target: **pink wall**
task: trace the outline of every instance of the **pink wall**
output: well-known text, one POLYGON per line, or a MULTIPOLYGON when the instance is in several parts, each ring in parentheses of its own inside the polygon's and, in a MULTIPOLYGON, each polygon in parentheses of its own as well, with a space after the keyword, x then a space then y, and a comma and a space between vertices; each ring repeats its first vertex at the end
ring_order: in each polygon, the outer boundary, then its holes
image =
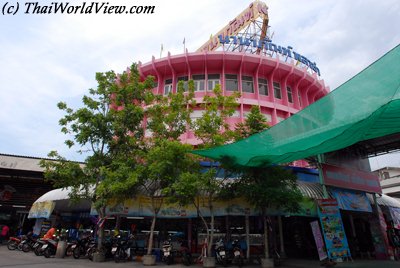
MULTIPOLYGON (((237 75, 239 90, 242 96, 239 101, 240 105, 236 116, 227 120, 231 125, 244 120, 252 105, 259 105, 262 112, 271 120, 269 125, 273 125, 290 116, 329 93, 329 88, 325 86, 324 81, 319 79, 317 75, 309 73, 306 68, 300 68, 291 63, 280 61, 279 57, 273 58, 251 54, 232 52, 202 52, 188 53, 172 56, 169 52, 167 57, 155 60, 154 56, 151 62, 143 64, 139 63, 139 70, 142 77, 149 75, 155 76, 158 86, 156 90, 157 94, 163 94, 165 80, 172 79, 172 88, 174 93, 179 76, 187 76, 191 80, 193 75, 205 75, 205 79, 204 84, 207 85, 207 74, 220 74, 220 81, 224 94, 229 94, 225 87, 226 83, 224 78, 226 74, 233 74, 237 75), (252 76, 254 93, 242 92, 242 76, 252 76), (259 78, 268 80, 268 96, 262 95, 258 90, 258 82, 259 78), (273 82, 279 83, 281 90, 281 99, 275 98, 274 93, 273 82), (289 102, 288 93, 286 89, 289 86, 292 92, 292 102, 289 102)), ((186 142, 193 144, 199 143, 194 139, 193 134, 189 133, 182 138, 186 142)), ((205 90, 203 91, 195 92, 195 97, 200 100, 205 94, 209 94, 210 91, 205 90)))

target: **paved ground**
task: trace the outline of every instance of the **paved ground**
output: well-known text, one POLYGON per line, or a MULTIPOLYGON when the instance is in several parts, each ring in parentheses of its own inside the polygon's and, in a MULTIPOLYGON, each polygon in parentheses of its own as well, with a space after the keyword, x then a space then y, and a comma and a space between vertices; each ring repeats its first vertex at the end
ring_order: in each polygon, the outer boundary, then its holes
MULTIPOLYGON (((140 262, 134 262, 134 261, 122 263, 116 263, 111 261, 100 263, 94 263, 87 259, 80 259, 76 260, 71 257, 61 259, 59 258, 53 258, 47 259, 42 256, 35 256, 32 252, 26 253, 19 251, 9 251, 6 246, 2 245, 0 248, 0 267, 27 268, 70 268, 79 268, 83 267, 88 268, 92 267, 97 268, 107 267, 112 268, 119 268, 128 267, 143 268, 143 264, 140 262)), ((374 267, 393 268, 400 268, 400 261, 388 261, 366 260, 354 260, 356 261, 339 263, 334 267, 341 268, 370 268, 374 267)), ((322 267, 319 261, 313 260, 306 260, 288 259, 283 261, 281 268, 290 267, 304 267, 309 268, 322 267)), ((187 267, 180 264, 174 264, 169 266, 171 268, 180 268, 187 267)), ((258 268, 261 266, 255 265, 246 265, 245 268, 249 267, 252 268, 258 268)), ((162 263, 157 263, 157 267, 167 267, 162 263)), ((200 265, 192 265, 193 268, 198 268, 203 267, 200 265)))

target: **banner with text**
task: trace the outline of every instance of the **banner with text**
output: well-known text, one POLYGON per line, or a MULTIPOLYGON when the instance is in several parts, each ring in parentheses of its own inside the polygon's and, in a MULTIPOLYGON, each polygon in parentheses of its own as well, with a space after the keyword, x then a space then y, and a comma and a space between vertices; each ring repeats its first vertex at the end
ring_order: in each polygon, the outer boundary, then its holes
POLYGON ((375 173, 369 172, 365 172, 331 165, 323 164, 322 167, 324 182, 327 185, 350 189, 365 191, 365 192, 382 193, 382 189, 380 185, 379 178, 375 173))
POLYGON ((321 233, 318 221, 312 221, 314 222, 310 222, 311 227, 314 238, 316 244, 319 257, 320 260, 323 260, 327 258, 327 253, 326 253, 324 241, 321 233))
POLYGON ((351 256, 340 213, 338 205, 336 199, 317 199, 319 216, 324 236, 329 258, 332 259, 338 259, 351 256))

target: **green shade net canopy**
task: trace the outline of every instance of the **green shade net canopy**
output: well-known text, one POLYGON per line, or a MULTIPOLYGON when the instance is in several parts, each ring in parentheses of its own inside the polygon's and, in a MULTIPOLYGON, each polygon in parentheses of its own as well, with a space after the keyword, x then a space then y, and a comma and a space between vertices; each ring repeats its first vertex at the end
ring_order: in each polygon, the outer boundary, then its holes
POLYGON ((227 157, 238 166, 250 166, 254 167, 285 163, 345 148, 359 142, 400 132, 400 45, 398 45, 358 74, 321 99, 306 108, 269 129, 238 142, 210 149, 193 151, 194 154, 217 160, 221 160, 227 157))

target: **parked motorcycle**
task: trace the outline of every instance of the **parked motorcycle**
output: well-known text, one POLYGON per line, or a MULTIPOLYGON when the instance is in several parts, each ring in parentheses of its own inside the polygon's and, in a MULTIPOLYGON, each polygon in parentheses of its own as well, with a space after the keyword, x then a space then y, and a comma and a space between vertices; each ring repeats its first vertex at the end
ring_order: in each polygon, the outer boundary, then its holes
POLYGON ((119 235, 116 245, 112 248, 112 252, 114 257, 115 262, 117 263, 124 260, 128 260, 131 256, 131 248, 133 247, 134 243, 134 237, 135 236, 131 235, 127 238, 121 238, 119 235))
POLYGON ((237 265, 241 268, 243 265, 244 260, 244 256, 240 243, 241 242, 237 239, 235 239, 232 243, 233 263, 237 265))
POLYGON ((79 259, 82 255, 83 256, 87 255, 87 252, 89 248, 90 247, 88 246, 93 244, 93 240, 91 236, 87 236, 80 239, 76 241, 76 242, 71 245, 72 254, 75 259, 79 259))
POLYGON ((43 251, 42 249, 45 244, 47 244, 47 240, 43 239, 38 239, 34 245, 33 248, 33 250, 36 256, 41 256, 43 255, 43 251))
POLYGON ((58 239, 48 239, 46 244, 42 246, 43 255, 47 258, 51 258, 50 257, 55 255, 57 250, 58 243, 58 239))
POLYGON ((162 261, 168 265, 172 264, 174 259, 173 253, 172 250, 172 244, 170 239, 163 241, 162 249, 162 253, 163 253, 162 257, 162 261))
MULTIPOLYGON (((101 251, 103 255, 104 253, 105 258, 108 259, 113 258, 112 249, 115 243, 115 239, 105 239, 103 242, 103 243, 101 251)), ((89 259, 89 260, 93 261, 93 257, 96 252, 98 252, 97 243, 98 242, 92 241, 88 248, 87 255, 89 259)))
POLYGON ((35 245, 37 241, 37 237, 31 232, 30 232, 26 235, 26 239, 21 242, 22 245, 21 248, 23 252, 28 252, 32 250, 34 250, 34 245, 35 245))
POLYGON ((180 248, 178 252, 182 259, 183 264, 187 266, 191 265, 192 261, 192 256, 189 249, 187 242, 183 240, 181 240, 180 243, 180 248))
POLYGON ((223 239, 221 237, 215 244, 215 254, 217 263, 218 263, 224 266, 225 267, 227 266, 228 258, 227 253, 226 255, 226 250, 223 239))
POLYGON ((17 249, 21 250, 22 248, 21 242, 25 239, 25 236, 21 236, 23 237, 9 237, 9 239, 7 243, 7 247, 9 250, 13 250, 17 249))

